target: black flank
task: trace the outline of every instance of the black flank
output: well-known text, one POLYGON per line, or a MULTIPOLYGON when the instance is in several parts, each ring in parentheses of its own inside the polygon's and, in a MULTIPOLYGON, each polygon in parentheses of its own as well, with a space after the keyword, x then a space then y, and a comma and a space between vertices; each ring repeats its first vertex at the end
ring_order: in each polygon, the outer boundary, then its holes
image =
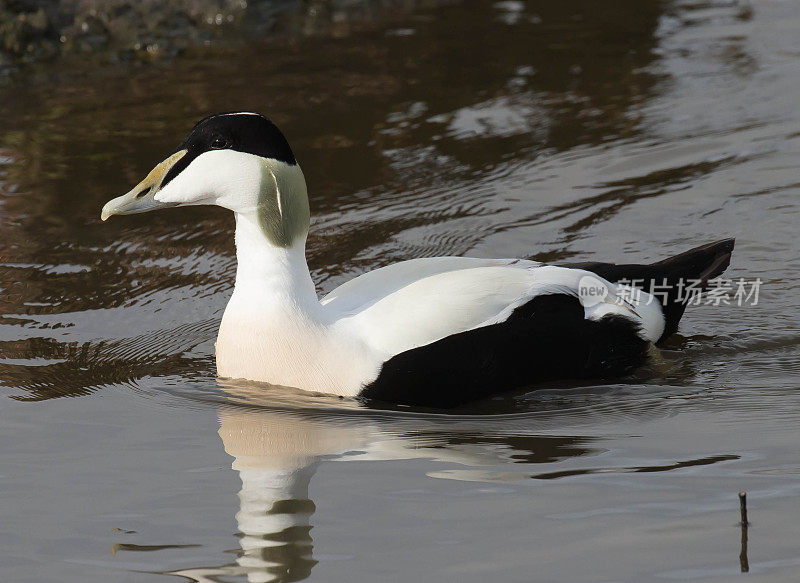
POLYGON ((504 322, 449 336, 434 343, 398 354, 384 363, 377 379, 365 388, 360 395, 362 399, 389 402, 405 405, 446 408, 501 392, 533 385, 539 382, 565 378, 597 378, 616 377, 627 374, 646 361, 649 343, 638 335, 638 326, 631 320, 621 316, 607 316, 597 321, 585 320, 583 307, 577 297, 559 294, 538 296, 519 308, 504 322))

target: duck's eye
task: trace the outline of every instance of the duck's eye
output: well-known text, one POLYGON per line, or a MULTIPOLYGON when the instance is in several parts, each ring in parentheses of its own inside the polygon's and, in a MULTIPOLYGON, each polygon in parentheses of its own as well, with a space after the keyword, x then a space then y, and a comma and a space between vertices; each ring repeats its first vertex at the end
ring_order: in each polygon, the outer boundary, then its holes
POLYGON ((211 144, 212 149, 225 149, 229 147, 230 143, 228 139, 220 136, 215 138, 214 139, 211 144))

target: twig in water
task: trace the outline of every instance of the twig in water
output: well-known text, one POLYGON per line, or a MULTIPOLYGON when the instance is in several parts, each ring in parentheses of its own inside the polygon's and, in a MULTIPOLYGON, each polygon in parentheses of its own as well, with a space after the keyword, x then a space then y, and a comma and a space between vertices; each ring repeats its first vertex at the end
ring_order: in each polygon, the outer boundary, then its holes
POLYGON ((747 497, 746 492, 739 492, 740 510, 741 522, 740 520, 741 531, 740 569, 743 574, 749 572, 748 549, 748 528, 749 524, 747 516, 747 497))
POLYGON ((744 491, 739 493, 740 508, 741 522, 742 526, 748 526, 749 524, 747 516, 747 495, 744 491))

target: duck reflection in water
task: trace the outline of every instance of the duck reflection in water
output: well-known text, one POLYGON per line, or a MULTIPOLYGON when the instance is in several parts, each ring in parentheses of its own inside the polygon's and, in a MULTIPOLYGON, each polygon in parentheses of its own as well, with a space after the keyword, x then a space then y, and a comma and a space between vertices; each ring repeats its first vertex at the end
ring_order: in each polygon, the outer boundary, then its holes
POLYGON ((226 452, 233 457, 232 468, 238 472, 242 485, 239 495, 240 508, 236 516, 241 546, 235 563, 221 566, 187 569, 171 572, 201 583, 239 577, 253 583, 300 581, 308 577, 318 561, 314 559, 311 518, 317 507, 309 497, 309 484, 318 466, 327 460, 391 460, 424 458, 459 464, 473 468, 460 477, 481 480, 480 467, 520 463, 552 462, 589 453, 587 437, 572 437, 525 435, 513 417, 460 417, 435 415, 395 414, 359 409, 320 407, 293 408, 284 388, 273 400, 270 392, 251 392, 241 387, 225 386, 226 392, 238 399, 246 399, 248 406, 226 405, 219 410, 220 434, 226 452))

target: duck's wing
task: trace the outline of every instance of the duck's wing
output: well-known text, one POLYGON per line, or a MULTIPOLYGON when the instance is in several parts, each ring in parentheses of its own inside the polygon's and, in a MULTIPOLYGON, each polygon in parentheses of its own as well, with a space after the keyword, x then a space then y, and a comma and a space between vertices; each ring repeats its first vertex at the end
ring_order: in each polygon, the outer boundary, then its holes
MULTIPOLYGON (((657 338, 663 328, 663 317, 659 306, 654 304, 645 310, 624 301, 617 293, 618 287, 584 270, 538 265, 523 266, 508 263, 453 269, 414 279, 404 285, 396 281, 395 289, 372 300, 364 300, 360 309, 342 318, 336 325, 343 334, 361 339, 370 348, 388 357, 467 331, 504 322, 517 309, 540 295, 560 295, 569 297, 582 304, 587 318, 597 318, 611 314, 625 315, 641 326, 646 338, 657 338), (609 295, 601 301, 584 301, 579 292, 581 282, 587 277, 607 288, 609 295)), ((388 287, 381 287, 384 293, 388 287)))
POLYGON ((421 279, 450 272, 483 267, 506 267, 514 269, 526 269, 540 265, 536 262, 517 259, 488 259, 464 257, 447 257, 418 258, 397 263, 374 270, 359 276, 339 286, 326 295, 320 302, 329 312, 339 317, 358 312, 382 299, 421 279))

